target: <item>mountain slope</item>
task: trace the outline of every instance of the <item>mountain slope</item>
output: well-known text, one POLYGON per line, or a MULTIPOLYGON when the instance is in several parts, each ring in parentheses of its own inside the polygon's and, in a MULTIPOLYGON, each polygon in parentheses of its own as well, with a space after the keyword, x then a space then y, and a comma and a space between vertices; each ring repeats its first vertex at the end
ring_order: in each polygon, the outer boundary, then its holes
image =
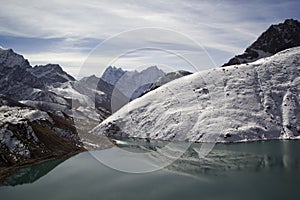
POLYGON ((255 61, 261 58, 267 57, 273 55, 278 52, 293 47, 300 46, 300 22, 292 19, 288 19, 283 22, 277 25, 271 25, 265 32, 261 34, 256 41, 247 48, 243 54, 234 57, 234 58, 230 59, 228 63, 227 63, 222 66, 227 66, 236 64, 247 63, 255 61))
POLYGON ((26 106, 6 97, 0 96, 0 148, 0 167, 17 166, 26 163, 44 159, 60 157, 66 155, 76 152, 83 151, 82 145, 79 140, 77 132, 73 125, 71 119, 61 117, 26 106))
POLYGON ((300 46, 277 53, 271 57, 265 58, 253 63, 225 67, 205 71, 186 76, 168 83, 129 103, 93 129, 91 133, 96 135, 125 136, 166 140, 220 142, 249 141, 271 139, 288 139, 299 138, 300 132, 300 109, 299 105, 300 99, 300 46))
POLYGON ((63 70, 58 64, 49 64, 45 65, 38 65, 28 70, 30 72, 35 76, 40 79, 41 82, 46 85, 50 85, 58 82, 61 83, 63 83, 69 81, 75 81, 75 78, 74 78, 63 70))
POLYGON ((186 76, 191 74, 193 73, 186 71, 182 70, 178 70, 180 71, 172 72, 168 73, 158 79, 148 87, 149 88, 143 91, 140 96, 142 96, 147 93, 167 83, 173 80, 175 80, 184 76, 186 76))

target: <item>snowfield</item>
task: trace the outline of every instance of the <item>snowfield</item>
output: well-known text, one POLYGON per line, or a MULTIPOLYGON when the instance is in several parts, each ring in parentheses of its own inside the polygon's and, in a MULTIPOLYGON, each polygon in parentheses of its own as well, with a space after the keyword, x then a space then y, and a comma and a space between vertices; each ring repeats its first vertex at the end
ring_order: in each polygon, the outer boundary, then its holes
POLYGON ((300 58, 300 46, 282 51, 270 57, 264 58, 252 63, 218 68, 200 72, 177 79, 166 84, 129 103, 93 129, 91 133, 96 135, 125 136, 164 140, 210 142, 226 142, 249 141, 273 139, 294 139, 299 138, 300 132, 300 58))
POLYGON ((53 122, 50 116, 45 112, 33 109, 27 108, 12 107, 6 106, 1 106, 0 109, 0 125, 7 123, 15 124, 22 123, 26 120, 32 121, 41 120, 53 122))

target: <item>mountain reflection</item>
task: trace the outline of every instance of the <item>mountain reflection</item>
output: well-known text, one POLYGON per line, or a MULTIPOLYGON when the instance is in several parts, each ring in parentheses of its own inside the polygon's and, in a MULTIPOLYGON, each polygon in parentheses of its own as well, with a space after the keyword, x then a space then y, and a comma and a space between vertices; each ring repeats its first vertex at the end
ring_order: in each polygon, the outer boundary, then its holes
MULTIPOLYGON (((204 177, 202 175, 213 175, 224 176, 231 175, 231 173, 242 172, 247 172, 274 171, 279 171, 277 172, 300 170, 300 157, 296 152, 300 152, 300 141, 296 141, 275 140, 273 141, 223 144, 217 144, 207 156, 203 157, 201 155, 201 143, 193 143, 183 155, 170 165, 166 167, 166 170, 183 173, 189 175, 204 177)), ((129 151, 136 152, 145 151, 146 148, 149 151, 156 151, 169 143, 166 142, 165 142, 134 140, 134 142, 130 141, 126 141, 118 146, 129 151)), ((160 159, 164 157, 166 155, 161 155, 160 159)))
POLYGON ((4 185, 13 186, 19 185, 32 183, 36 181, 47 174, 60 164, 69 158, 62 158, 60 159, 52 160, 44 162, 43 163, 29 166, 19 169, 18 171, 8 178, 6 180, 4 183, 4 185))

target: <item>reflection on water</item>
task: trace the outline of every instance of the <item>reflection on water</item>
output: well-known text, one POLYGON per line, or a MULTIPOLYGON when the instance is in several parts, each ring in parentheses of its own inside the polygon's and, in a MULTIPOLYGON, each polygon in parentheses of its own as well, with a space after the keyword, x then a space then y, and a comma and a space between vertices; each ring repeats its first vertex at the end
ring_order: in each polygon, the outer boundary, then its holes
POLYGON ((22 168, 19 170, 14 174, 7 179, 4 183, 4 185, 8 185, 13 186, 25 184, 32 183, 36 181, 47 174, 57 166, 61 163, 65 161, 68 158, 62 158, 60 159, 52 160, 44 162, 40 164, 33 165, 22 168))
MULTIPOLYGON (((255 199, 298 199, 298 188, 300 184, 300 141, 269 141, 265 142, 242 143, 236 144, 217 144, 213 150, 205 157, 199 157, 199 150, 202 144, 193 144, 183 156, 165 169, 146 174, 132 174, 119 172, 104 165, 94 159, 89 152, 84 152, 65 161, 60 160, 48 162, 27 168, 21 170, 8 179, 7 183, 16 187, 6 186, 0 187, 0 197, 4 199, 67 199, 78 200, 87 198, 92 199, 144 199, 170 199, 174 200, 191 199, 220 199, 224 200, 241 199, 251 200, 255 199), (45 195, 50 191, 51 195, 45 195), (47 173, 52 169, 51 173, 47 173)), ((162 142, 132 141, 123 141, 121 148, 136 152, 156 151, 166 144, 162 142)), ((109 149, 104 152, 109 156, 115 150, 109 149)), ((97 151, 100 155, 105 151, 97 151)))
MULTIPOLYGON (((173 164, 166 167, 167 170, 183 173, 196 176, 211 175, 225 175, 229 172, 237 172, 241 171, 256 172, 264 170, 276 170, 281 171, 285 170, 290 171, 300 171, 300 155, 295 152, 300 152, 300 141, 264 141, 262 142, 241 143, 229 144, 217 144, 213 150, 208 155, 204 157, 201 156, 201 144, 197 143, 192 144, 188 150, 178 159, 173 164)), ((138 152, 159 151, 163 146, 167 146, 167 142, 150 141, 134 140, 124 141, 120 147, 132 152, 138 152)))

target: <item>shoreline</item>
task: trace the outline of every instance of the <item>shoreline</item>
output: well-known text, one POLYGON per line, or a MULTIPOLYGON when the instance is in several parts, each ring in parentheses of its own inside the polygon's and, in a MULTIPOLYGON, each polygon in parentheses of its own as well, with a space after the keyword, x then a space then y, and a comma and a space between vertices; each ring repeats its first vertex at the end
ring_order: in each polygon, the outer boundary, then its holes
POLYGON ((0 187, 4 185, 3 184, 7 178, 20 169, 27 166, 41 164, 41 163, 57 159, 62 158, 69 158, 83 152, 89 151, 85 149, 80 149, 77 151, 72 152, 59 156, 55 156, 43 157, 36 159, 29 160, 25 162, 16 165, 5 167, 0 167, 0 187))

